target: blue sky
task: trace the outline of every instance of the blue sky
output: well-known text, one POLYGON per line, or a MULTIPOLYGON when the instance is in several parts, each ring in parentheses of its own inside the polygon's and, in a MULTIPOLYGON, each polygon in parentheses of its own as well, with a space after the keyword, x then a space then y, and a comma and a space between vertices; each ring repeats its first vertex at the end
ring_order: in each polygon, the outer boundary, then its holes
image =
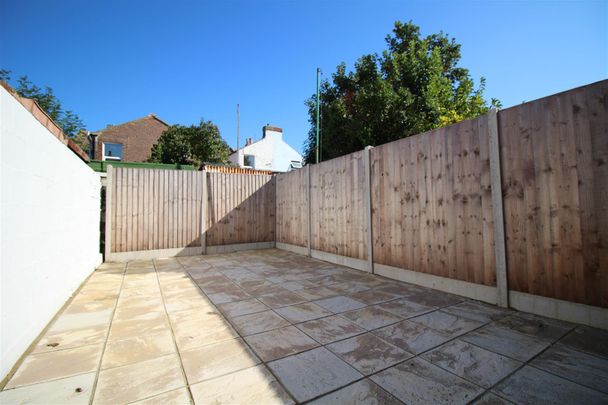
POLYGON ((483 2, 479 1, 234 1, 42 1, 0 0, 0 67, 11 70, 14 76, 26 74, 37 84, 51 86, 65 106, 79 114, 89 129, 94 130, 154 113, 169 123, 194 124, 203 117, 216 123, 231 146, 236 144, 236 103, 241 104, 241 137, 260 138, 262 126, 267 123, 283 127, 285 140, 301 151, 308 129, 307 112, 303 101, 315 91, 315 69, 319 66, 328 77, 343 60, 350 68, 360 55, 385 50, 384 38, 390 31, 395 20, 414 21, 425 35, 443 30, 462 44, 461 66, 469 68, 476 81, 483 75, 487 80, 486 96, 499 98, 506 107, 607 78, 608 71, 608 1, 483 2))

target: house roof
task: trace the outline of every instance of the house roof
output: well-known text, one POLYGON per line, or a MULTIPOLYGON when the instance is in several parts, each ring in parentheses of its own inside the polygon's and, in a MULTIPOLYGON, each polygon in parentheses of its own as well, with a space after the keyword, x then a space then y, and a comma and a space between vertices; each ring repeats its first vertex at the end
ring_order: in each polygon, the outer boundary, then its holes
POLYGON ((137 125, 143 121, 150 120, 155 120, 159 122, 167 127, 171 126, 163 120, 157 117, 155 114, 152 113, 148 115, 134 120, 115 125, 110 124, 103 129, 95 131, 93 131, 95 134, 102 135, 105 133, 114 132, 114 131, 119 132, 126 127, 130 126, 137 125))
POLYGON ((81 159, 85 162, 89 162, 89 157, 71 138, 64 134, 60 126, 54 122, 48 114, 39 106, 35 100, 20 96, 11 86, 0 80, 0 85, 4 88, 21 104, 50 132, 59 140, 81 159))

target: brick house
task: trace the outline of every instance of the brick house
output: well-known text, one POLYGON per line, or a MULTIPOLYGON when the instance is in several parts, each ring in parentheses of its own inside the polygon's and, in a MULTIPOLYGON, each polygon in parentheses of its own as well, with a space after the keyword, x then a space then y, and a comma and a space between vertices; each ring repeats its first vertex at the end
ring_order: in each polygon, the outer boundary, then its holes
POLYGON ((117 125, 109 125, 104 129, 93 132, 98 135, 95 148, 95 160, 116 160, 128 162, 145 162, 150 156, 152 147, 157 141, 161 135, 169 126, 168 124, 154 115, 153 113, 145 117, 117 125))

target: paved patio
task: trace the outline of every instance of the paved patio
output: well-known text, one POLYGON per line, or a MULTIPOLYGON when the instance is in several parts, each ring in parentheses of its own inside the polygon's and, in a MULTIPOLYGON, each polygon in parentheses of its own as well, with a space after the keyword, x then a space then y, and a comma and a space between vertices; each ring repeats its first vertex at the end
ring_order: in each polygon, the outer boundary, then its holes
POLYGON ((64 310, 60 313, 0 393, 0 403, 105 403, 170 404, 248 403, 253 404, 288 403, 340 404, 457 403, 608 403, 608 332, 502 309, 441 292, 398 282, 275 249, 260 251, 137 262, 104 264, 94 273, 64 310))

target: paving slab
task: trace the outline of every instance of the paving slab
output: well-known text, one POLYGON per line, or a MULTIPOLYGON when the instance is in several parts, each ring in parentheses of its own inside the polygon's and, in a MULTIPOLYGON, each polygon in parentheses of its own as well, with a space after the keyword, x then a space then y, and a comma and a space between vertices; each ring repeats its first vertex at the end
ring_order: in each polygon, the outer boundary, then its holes
POLYGON ((491 323, 481 328, 462 336, 460 339, 491 351, 523 362, 527 361, 549 346, 552 342, 542 339, 533 337, 516 331, 496 323, 491 323))
POLYGON ((462 404, 469 402, 482 393, 483 389, 419 358, 416 358, 383 371, 370 377, 374 382, 405 403, 462 404))
POLYGON ((511 314, 514 311, 474 301, 465 301, 455 305, 443 308, 442 311, 453 315, 466 318, 483 323, 490 323, 488 322, 499 320, 511 314))
POLYGON ((5 387, 8 389, 20 386, 43 382, 64 378, 97 370, 102 352, 103 343, 75 348, 28 355, 5 387))
POLYGON ((537 338, 547 340, 554 342, 562 337, 571 330, 573 329, 574 325, 563 322, 529 314, 519 314, 509 316, 498 321, 497 323, 503 326, 524 334, 537 338))
POLYGON ((425 289, 424 291, 415 291, 411 293, 406 294, 405 297, 412 301, 423 305, 435 307, 442 307, 451 306, 459 303, 465 301, 465 298, 447 293, 429 289, 425 289))
POLYGON ((314 320, 298 324, 297 327, 311 337, 321 344, 326 344, 351 337, 365 332, 366 330, 360 327, 354 323, 346 319, 336 315, 314 320))
POLYGON ((128 403, 143 399, 184 386, 185 382, 183 378, 178 357, 172 354, 167 356, 101 371, 99 375, 93 402, 95 404, 128 403))
POLYGON ((311 405, 327 405, 346 404, 369 405, 402 405, 402 402, 398 400, 369 379, 365 379, 352 384, 332 393, 328 394, 309 403, 311 405))
POLYGON ((353 294, 351 294, 350 297, 358 301, 368 305, 372 305, 381 303, 393 300, 399 297, 398 295, 374 289, 370 289, 353 294))
POLYGON ((376 305, 377 307, 401 317, 405 319, 414 317, 433 311, 437 309, 436 307, 428 306, 416 303, 411 301, 406 298, 403 298, 383 303, 376 305))
POLYGON ((271 405, 294 404, 294 402, 272 375, 262 364, 258 366, 253 367, 214 379, 195 384, 191 386, 192 395, 196 404, 260 404, 271 405))
POLYGON ((284 318, 293 323, 299 323, 332 315, 333 313, 311 302, 294 305, 275 309, 275 311, 284 318))
POLYGON ((270 331, 248 336, 245 339, 261 359, 266 362, 274 360, 314 348, 319 346, 319 344, 294 326, 282 328, 270 331))
POLYGON ((431 351, 424 353, 422 357, 432 363, 465 379, 485 388, 489 388, 521 366, 523 363, 481 348, 459 340, 453 340, 431 351))
POLYGON ((450 339, 450 336, 434 330, 423 325, 408 321, 405 321, 373 331, 373 333, 390 343, 411 353, 418 354, 438 346, 450 339))
POLYGON ((140 320, 125 320, 113 322, 110 329, 109 340, 120 340, 134 336, 150 335, 169 330, 169 326, 166 314, 164 313, 153 313, 151 317, 140 320))
POLYGON ((494 394, 490 392, 486 392, 481 396, 471 403, 477 405, 510 405, 514 402, 509 401, 494 394))
POLYGON ((608 359, 591 355, 558 343, 542 353, 530 363, 533 366, 580 384, 608 394, 608 359))
POLYGON ((251 295, 239 288, 238 290, 236 289, 212 294, 208 294, 209 299, 216 305, 222 304, 230 302, 239 301, 251 298, 251 295))
POLYGON ((322 287, 299 290, 298 289, 297 294, 304 298, 304 299, 312 301, 336 296, 341 295, 341 292, 327 286, 322 286, 322 287))
POLYGON ((189 311, 184 312, 186 313, 174 314, 171 322, 176 343, 180 351, 187 350, 228 340, 238 337, 237 333, 232 327, 227 320, 216 313, 208 314, 205 316, 197 317, 189 311))
POLYGON ((147 398, 140 401, 132 402, 131 405, 181 405, 190 404, 190 395, 187 388, 184 387, 147 398))
POLYGON ((96 377, 96 373, 92 372, 62 379, 11 389, 0 392, 0 404, 80 404, 84 405, 88 404, 91 396, 93 387, 96 377))
POLYGON ((231 318, 242 315, 246 315, 250 314, 264 311, 270 309, 258 300, 254 298, 245 300, 221 304, 217 306, 223 314, 228 317, 231 318))
POLYGON ((258 298, 264 304, 271 308, 278 308, 301 303, 306 302, 306 300, 296 293, 291 291, 286 291, 268 295, 263 295, 258 298))
POLYGON ((362 375, 324 347, 315 349, 268 363, 268 366, 286 388, 295 398, 300 403, 317 397, 346 385, 362 377, 362 375))
POLYGON ((348 319, 367 330, 371 330, 376 329, 402 321, 403 319, 398 316, 374 306, 366 307, 356 310, 342 313, 341 316, 348 319))
POLYGON ((104 342, 107 337, 109 329, 109 325, 100 325, 68 330, 57 331, 49 330, 40 340, 35 346, 32 352, 37 353, 73 348, 95 344, 100 344, 104 342))
POLYGON ((578 327, 566 335, 560 342, 561 343, 582 351, 587 352, 591 354, 608 358, 608 331, 603 330, 586 326, 578 326, 578 327))
POLYGON ((102 364, 102 369, 110 368, 155 358, 164 355, 175 353, 175 346, 171 332, 167 330, 154 335, 138 336, 121 340, 108 342, 105 349, 102 364))
POLYGON ((409 321, 421 324, 428 327, 441 332, 453 338, 463 334, 479 327, 484 324, 482 322, 476 321, 470 319, 457 316, 446 313, 439 310, 422 315, 414 318, 410 318, 409 321))
POLYGON ((254 366, 261 362, 258 358, 245 343, 242 339, 234 339, 212 345, 204 346, 200 348, 181 352, 181 358, 188 383, 192 384, 254 366))
POLYGON ((608 402, 608 396, 599 392, 546 372, 529 366, 525 366, 502 382, 493 389, 494 392, 503 397, 511 399, 514 403, 547 404, 604 404, 608 402))
POLYGON ((384 341, 371 333, 367 333, 362 335, 357 336, 328 345, 327 348, 364 375, 368 375, 387 368, 414 356, 414 355, 384 341))
POLYGON ((236 329, 244 336, 263 332, 283 327, 290 326, 289 322, 271 310, 245 315, 232 318, 231 321, 236 329))
POLYGON ((367 306, 363 303, 346 296, 337 296, 320 300, 314 301, 314 303, 334 313, 339 313, 357 309, 367 306))

